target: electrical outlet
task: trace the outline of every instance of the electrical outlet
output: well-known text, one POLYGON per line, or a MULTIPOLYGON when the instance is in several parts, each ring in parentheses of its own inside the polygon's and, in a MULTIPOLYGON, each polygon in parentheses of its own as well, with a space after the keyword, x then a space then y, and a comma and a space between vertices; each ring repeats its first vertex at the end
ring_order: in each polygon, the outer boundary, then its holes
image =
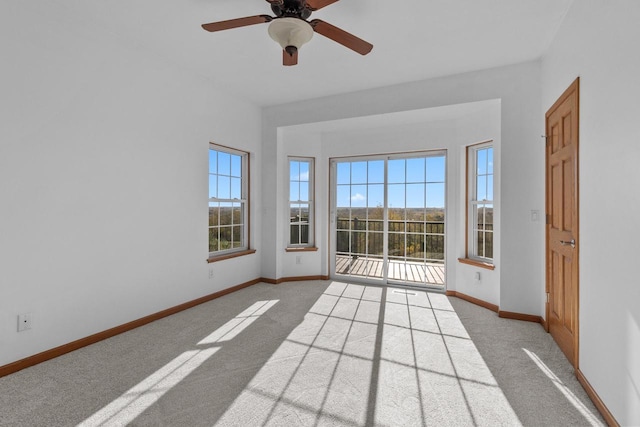
POLYGON ((17 331, 20 332, 31 329, 32 327, 32 315, 30 314, 20 314, 17 318, 17 331))
POLYGON ((476 282, 480 282, 481 280, 481 276, 480 272, 476 272, 475 275, 475 280, 476 282))
POLYGON ((302 264, 302 257, 301 255, 297 255, 296 258, 296 264, 302 264))
POLYGON ((214 277, 214 271, 213 267, 209 267, 209 270, 208 275, 209 279, 213 279, 214 277))

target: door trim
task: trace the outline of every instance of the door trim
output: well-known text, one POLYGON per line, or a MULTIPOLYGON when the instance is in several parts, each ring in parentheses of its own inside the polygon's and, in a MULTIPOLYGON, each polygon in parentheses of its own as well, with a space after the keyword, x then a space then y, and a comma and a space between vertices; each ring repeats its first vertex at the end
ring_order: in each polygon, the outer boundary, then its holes
POLYGON ((549 234, 550 202, 551 195, 549 173, 550 140, 549 117, 566 99, 575 94, 576 100, 576 119, 578 122, 576 139, 573 145, 573 153, 575 161, 573 170, 575 191, 574 209, 575 215, 575 235, 576 244, 574 254, 574 261, 576 264, 576 288, 573 294, 573 307, 575 307, 572 313, 575 329, 573 336, 573 365, 576 372, 579 367, 579 302, 580 298, 579 287, 580 280, 579 273, 579 250, 580 246, 579 227, 579 149, 580 98, 579 93, 580 79, 578 76, 545 114, 545 132, 546 136, 545 159, 545 211, 546 215, 545 234, 545 279, 546 277, 545 290, 546 299, 545 306, 545 330, 549 332, 550 305, 549 301, 550 285, 551 281, 550 276, 551 269, 549 256, 550 248, 549 234))
MULTIPOLYGON (((449 227, 448 212, 449 191, 448 184, 449 178, 448 174, 449 168, 449 150, 445 148, 421 150, 331 157, 328 159, 329 165, 328 188, 329 212, 328 229, 328 262, 329 277, 333 280, 348 280, 360 284, 380 286, 395 286, 440 292, 445 292, 447 287, 447 250, 448 244, 447 239, 449 227), (388 243, 389 232, 388 225, 389 221, 388 214, 389 209, 388 194, 388 162, 392 160, 401 159, 424 158, 422 157, 444 157, 444 205, 443 209, 444 221, 443 251, 444 257, 443 273, 444 277, 442 284, 426 282, 415 282, 389 279, 389 266, 388 243), (384 226, 383 235, 383 257, 385 261, 382 277, 341 275, 336 270, 336 263, 337 241, 336 237, 337 217, 337 164, 345 162, 374 161, 379 160, 384 161, 384 207, 383 222, 384 226)), ((426 182, 426 175, 424 185, 432 184, 435 182, 426 182)))

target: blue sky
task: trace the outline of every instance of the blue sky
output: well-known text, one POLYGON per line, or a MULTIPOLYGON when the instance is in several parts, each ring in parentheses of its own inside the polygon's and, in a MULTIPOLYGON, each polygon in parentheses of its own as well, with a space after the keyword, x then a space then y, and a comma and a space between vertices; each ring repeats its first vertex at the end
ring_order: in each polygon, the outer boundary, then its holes
MULTIPOLYGON (((444 208, 445 194, 445 156, 431 156, 425 157, 402 159, 393 159, 388 161, 388 199, 390 207, 409 208, 434 207, 444 208)), ((370 161, 344 162, 337 163, 337 207, 375 207, 384 205, 384 160, 374 160, 370 161)))
POLYGON ((240 155, 231 154, 209 149, 209 198, 216 197, 223 199, 241 199, 241 179, 242 159, 240 155))

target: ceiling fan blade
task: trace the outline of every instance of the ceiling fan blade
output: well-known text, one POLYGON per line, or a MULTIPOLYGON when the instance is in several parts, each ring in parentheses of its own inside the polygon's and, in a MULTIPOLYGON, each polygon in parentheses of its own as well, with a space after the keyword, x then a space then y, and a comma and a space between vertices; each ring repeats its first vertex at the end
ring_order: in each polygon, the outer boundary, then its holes
POLYGON ((330 5, 340 0, 307 0, 306 3, 310 10, 315 11, 330 5))
POLYGON ((285 50, 283 50, 283 65, 286 66, 290 66, 297 65, 298 63, 298 52, 296 48, 291 54, 285 50))
POLYGON ((310 22, 315 32, 316 32, 362 55, 368 54, 372 50, 373 45, 339 28, 319 19, 315 19, 310 22))
POLYGON ((213 32, 246 26, 263 23, 270 22, 273 18, 267 15, 257 15, 253 16, 228 20, 210 23, 202 25, 202 28, 209 32, 213 32))

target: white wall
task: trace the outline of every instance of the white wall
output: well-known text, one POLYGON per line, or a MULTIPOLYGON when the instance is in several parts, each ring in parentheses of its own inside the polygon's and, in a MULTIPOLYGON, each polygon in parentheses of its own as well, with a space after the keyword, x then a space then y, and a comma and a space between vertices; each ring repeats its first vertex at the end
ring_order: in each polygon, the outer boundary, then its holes
POLYGON ((501 189, 501 139, 501 112, 500 103, 479 113, 467 117, 463 120, 457 120, 456 126, 458 139, 460 148, 457 154, 458 167, 456 185, 458 192, 457 197, 458 205, 456 221, 458 233, 454 238, 456 252, 453 260, 456 272, 455 281, 447 288, 491 303, 500 306, 501 284, 502 251, 501 246, 502 237, 501 216, 501 191, 496 191, 494 197, 494 261, 495 269, 491 270, 456 262, 457 258, 465 256, 465 243, 466 220, 465 211, 466 195, 464 189, 466 178, 466 146, 485 141, 492 140, 494 151, 494 188, 501 189), (475 280, 476 272, 480 274, 480 281, 475 280))
MULTIPOLYGON (((0 366, 216 291, 260 276, 258 254, 213 264, 215 278, 208 279, 207 202, 208 144, 210 140, 252 152, 253 176, 260 176, 260 110, 213 89, 207 81, 140 49, 128 46, 116 35, 67 14, 52 2, 3 2, 0 11, 0 49, 2 56, 0 120, 0 366), (33 330, 16 333, 18 313, 33 313, 33 330)), ((253 187, 254 228, 259 228, 259 188, 253 187)), ((253 246, 260 247, 259 232, 253 246)))
MULTIPOLYGON (((403 112, 497 99, 501 100, 500 129, 500 156, 502 178, 497 197, 502 201, 500 215, 501 229, 500 244, 501 248, 499 277, 487 276, 487 280, 500 282, 499 292, 468 286, 457 280, 448 286, 454 290, 458 284, 470 294, 496 303, 504 310, 538 315, 542 315, 542 300, 544 289, 544 225, 542 221, 531 223, 530 210, 544 211, 544 145, 540 137, 542 126, 540 111, 540 72, 539 61, 524 64, 429 80, 266 108, 263 111, 263 139, 265 160, 277 166, 279 129, 311 123, 318 123, 403 112)), ((275 167, 264 171, 262 188, 265 205, 270 204, 264 212, 264 222, 278 224, 276 201, 281 199, 283 186, 275 167)), ((283 271, 282 248, 262 252, 263 275, 274 278, 283 271)), ((264 227, 262 240, 266 245, 281 239, 281 230, 264 227)), ((469 277, 469 270, 464 267, 458 269, 465 282, 469 277)), ((325 157, 333 156, 336 152, 326 152, 325 157)), ((462 255, 458 246, 455 257, 462 255)), ((458 152, 453 158, 460 159, 458 152)), ((390 148, 383 151, 396 151, 390 148)))
POLYGON ((640 56, 637 51, 640 40, 640 3, 634 0, 618 0, 614 1, 584 0, 573 4, 556 38, 542 62, 542 112, 546 111, 576 77, 580 76, 580 146, 579 151, 580 173, 580 368, 614 416, 621 425, 640 425, 640 288, 637 265, 640 248, 640 230, 637 225, 640 214, 640 192, 637 187, 640 182, 640 83, 640 56))

